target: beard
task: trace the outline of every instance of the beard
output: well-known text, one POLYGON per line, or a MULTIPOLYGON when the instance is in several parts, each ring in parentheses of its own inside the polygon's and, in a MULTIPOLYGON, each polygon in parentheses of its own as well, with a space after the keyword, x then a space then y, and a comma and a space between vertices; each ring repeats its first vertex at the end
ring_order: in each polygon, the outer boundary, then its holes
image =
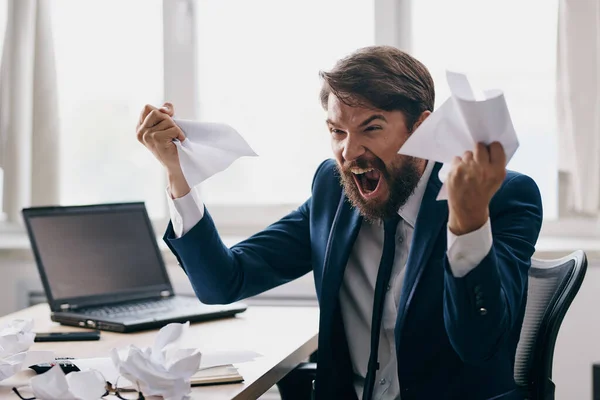
POLYGON ((336 164, 341 184, 352 206, 357 208, 362 216, 370 223, 389 218, 395 215, 401 207, 405 205, 408 199, 414 192, 422 175, 420 171, 419 158, 398 155, 388 168, 378 157, 372 160, 361 159, 343 166, 336 164), (361 194, 350 168, 352 167, 365 168, 373 167, 381 171, 381 177, 387 185, 388 191, 387 199, 382 200, 366 200, 361 194))

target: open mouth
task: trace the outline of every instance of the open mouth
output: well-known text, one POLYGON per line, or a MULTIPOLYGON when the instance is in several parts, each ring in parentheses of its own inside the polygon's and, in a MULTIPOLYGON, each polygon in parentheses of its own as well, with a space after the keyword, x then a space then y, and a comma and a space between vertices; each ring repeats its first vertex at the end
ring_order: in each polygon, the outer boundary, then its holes
POLYGON ((378 169, 372 168, 351 168, 350 170, 352 173, 356 184, 359 189, 361 195, 366 199, 378 197, 382 189, 383 174, 378 169))

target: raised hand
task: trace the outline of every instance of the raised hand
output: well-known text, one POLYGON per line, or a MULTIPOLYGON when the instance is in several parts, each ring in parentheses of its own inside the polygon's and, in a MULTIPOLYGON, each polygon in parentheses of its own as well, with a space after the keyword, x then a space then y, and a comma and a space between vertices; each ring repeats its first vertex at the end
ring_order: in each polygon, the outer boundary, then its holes
POLYGON ((506 175, 506 156, 502 144, 495 142, 487 146, 478 142, 474 152, 468 151, 462 157, 455 157, 452 167, 447 179, 449 214, 448 228, 456 235, 462 235, 476 230, 483 226, 489 217, 488 207, 491 199, 501 185, 506 175))
POLYGON ((180 166, 177 148, 174 142, 175 138, 182 142, 186 139, 183 132, 175 123, 172 118, 174 114, 174 106, 170 103, 165 103, 160 109, 151 105, 146 105, 142 111, 136 128, 136 132, 138 141, 148 148, 167 170, 171 195, 175 198, 183 196, 189 192, 190 188, 186 181, 180 166))

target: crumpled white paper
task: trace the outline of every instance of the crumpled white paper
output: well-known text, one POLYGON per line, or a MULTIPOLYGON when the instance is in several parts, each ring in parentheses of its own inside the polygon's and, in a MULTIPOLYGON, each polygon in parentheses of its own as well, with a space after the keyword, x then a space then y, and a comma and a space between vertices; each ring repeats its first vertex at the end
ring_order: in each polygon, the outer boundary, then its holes
MULTIPOLYGON (((465 74, 447 71, 446 76, 452 95, 420 125, 400 149, 397 153, 444 163, 439 173, 440 180, 444 182, 450 170, 454 156, 461 156, 467 151, 473 151, 477 142, 488 145, 495 141, 501 142, 506 154, 506 162, 508 163, 518 148, 519 144, 502 90, 493 89, 481 92, 473 88, 465 74)), ((447 191, 445 183, 439 193, 437 199, 442 200, 447 199, 447 191)))
POLYGON ((12 376, 22 369, 36 363, 54 361, 54 353, 46 351, 28 351, 30 347, 34 342, 35 335, 32 331, 33 327, 33 321, 29 319, 14 319, 0 326, 0 381, 12 376))
POLYGON ((226 169, 236 160, 243 156, 253 156, 257 155, 239 133, 233 127, 223 124, 202 122, 178 119, 173 120, 185 134, 186 138, 183 142, 175 141, 177 147, 180 164, 184 175, 189 186, 194 187, 213 175, 226 169))
POLYGON ((198 349, 180 349, 179 344, 182 337, 189 327, 189 322, 184 324, 172 323, 162 328, 159 332, 152 348, 141 349, 133 345, 119 350, 115 349, 111 350, 111 357, 117 369, 122 375, 136 386, 138 385, 145 396, 150 395, 163 396, 165 400, 180 400, 186 398, 191 389, 190 378, 198 371, 201 359, 201 355, 198 349))
POLYGON ((33 321, 28 319, 16 319, 6 323, 0 327, 0 358, 2 358, 26 351, 34 343, 35 335, 32 330, 33 328, 33 321))
POLYGON ((56 365, 46 372, 31 378, 29 383, 31 390, 36 398, 46 400, 98 400, 106 393, 106 381, 99 372, 91 370, 90 371, 72 372, 65 376, 59 365, 56 365))
POLYGON ((23 352, 8 356, 0 359, 0 381, 8 378, 14 375, 22 369, 25 363, 24 362, 27 356, 27 352, 23 352))
MULTIPOLYGON (((241 349, 215 350, 205 352, 201 351, 201 361, 198 370, 202 370, 234 364, 238 364, 250 362, 262 356, 261 354, 252 351, 241 349)), ((70 360, 82 371, 93 370, 101 372, 106 380, 114 384, 118 378, 119 387, 136 387, 130 381, 122 377, 119 378, 120 375, 111 357, 100 357, 96 358, 83 358, 70 360)))

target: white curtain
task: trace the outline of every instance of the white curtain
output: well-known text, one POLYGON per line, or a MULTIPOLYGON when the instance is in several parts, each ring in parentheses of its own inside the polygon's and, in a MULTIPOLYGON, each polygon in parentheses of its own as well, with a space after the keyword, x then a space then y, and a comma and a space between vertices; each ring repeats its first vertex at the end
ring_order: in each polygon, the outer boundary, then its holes
POLYGON ((559 169, 567 176, 568 186, 566 211, 596 216, 600 214, 600 0, 560 0, 558 29, 557 88, 557 102, 559 134, 559 169))
POLYGON ((20 212, 23 207, 32 205, 53 204, 58 202, 59 188, 58 164, 59 160, 59 137, 56 75, 50 13, 50 0, 8 0, 7 24, 0 69, 0 162, 4 172, 3 209, 10 222, 21 222, 20 212))

